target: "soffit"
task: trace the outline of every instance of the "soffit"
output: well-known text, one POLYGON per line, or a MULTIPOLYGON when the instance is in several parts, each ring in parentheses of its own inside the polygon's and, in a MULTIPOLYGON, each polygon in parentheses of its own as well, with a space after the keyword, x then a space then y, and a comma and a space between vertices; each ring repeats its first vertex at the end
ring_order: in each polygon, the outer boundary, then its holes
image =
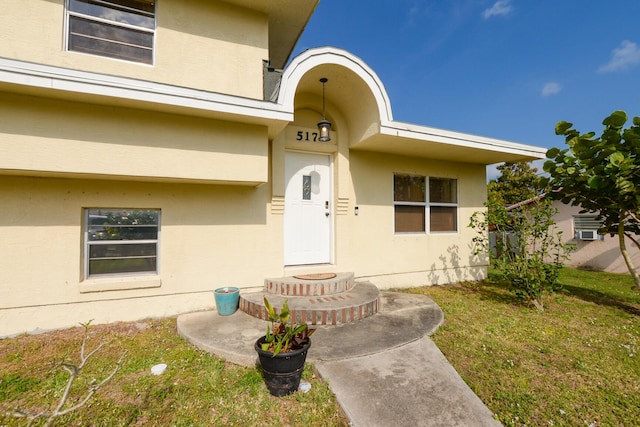
POLYGON ((270 66, 279 69, 284 68, 299 38, 315 10, 319 0, 226 0, 226 3, 233 4, 245 8, 262 12, 268 16, 269 28, 269 44, 270 66))
MULTIPOLYGON (((329 78, 325 85, 325 93, 327 106, 327 116, 332 114, 331 108, 338 108, 344 114, 351 116, 356 114, 360 110, 366 109, 377 121, 379 118, 376 102, 372 94, 370 87, 350 70, 340 66, 330 64, 317 67, 307 72, 300 80, 296 89, 296 97, 306 93, 315 95, 316 98, 321 99, 322 95, 322 84, 319 78, 329 78)), ((321 110, 321 104, 319 101, 315 108, 321 110)))
POLYGON ((352 150, 369 151, 411 157, 426 158, 447 161, 486 165, 508 161, 527 161, 545 158, 545 150, 537 147, 461 133, 445 131, 438 129, 423 127, 419 129, 409 129, 394 126, 390 127, 383 126, 380 132, 350 145, 352 150))

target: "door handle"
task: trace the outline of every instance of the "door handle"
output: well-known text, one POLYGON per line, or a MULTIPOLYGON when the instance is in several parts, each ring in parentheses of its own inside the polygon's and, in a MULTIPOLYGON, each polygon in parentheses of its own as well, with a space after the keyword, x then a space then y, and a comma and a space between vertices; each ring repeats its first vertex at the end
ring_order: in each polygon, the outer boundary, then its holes
POLYGON ((327 211, 325 214, 326 217, 329 217, 330 215, 329 211, 328 213, 327 211))

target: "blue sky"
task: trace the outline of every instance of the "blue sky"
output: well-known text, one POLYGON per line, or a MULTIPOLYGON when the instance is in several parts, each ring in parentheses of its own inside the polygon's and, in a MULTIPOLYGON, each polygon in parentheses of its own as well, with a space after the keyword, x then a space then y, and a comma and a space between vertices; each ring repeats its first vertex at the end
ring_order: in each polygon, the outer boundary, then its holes
POLYGON ((640 115, 640 0, 386 0, 366 1, 344 0, 321 0, 294 52, 294 56, 310 47, 332 46, 347 50, 364 60, 379 76, 389 95, 395 120, 490 137, 549 148, 554 146, 565 147, 564 139, 554 134, 555 123, 561 120, 572 122, 579 131, 600 133, 602 120, 618 108, 627 111, 630 117, 640 115))

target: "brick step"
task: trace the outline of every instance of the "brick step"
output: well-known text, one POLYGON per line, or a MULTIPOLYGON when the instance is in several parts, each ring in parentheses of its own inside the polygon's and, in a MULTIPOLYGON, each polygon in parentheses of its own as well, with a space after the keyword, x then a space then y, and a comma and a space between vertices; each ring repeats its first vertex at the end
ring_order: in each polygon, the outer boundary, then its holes
POLYGON ((279 313, 286 299, 288 303, 291 314, 291 321, 298 323, 306 323, 311 326, 318 325, 333 325, 353 323, 377 313, 380 308, 380 293, 377 287, 369 282, 358 282, 349 290, 341 293, 317 296, 286 296, 262 292, 240 294, 239 309, 243 312, 259 319, 268 320, 268 315, 264 306, 263 299, 265 295, 270 303, 279 313))
POLYGON ((342 293, 350 290, 355 286, 354 273, 349 272, 347 273, 335 273, 335 277, 325 278, 321 275, 305 275, 277 278, 265 279, 264 284, 264 291, 269 294, 288 296, 319 296, 342 293))

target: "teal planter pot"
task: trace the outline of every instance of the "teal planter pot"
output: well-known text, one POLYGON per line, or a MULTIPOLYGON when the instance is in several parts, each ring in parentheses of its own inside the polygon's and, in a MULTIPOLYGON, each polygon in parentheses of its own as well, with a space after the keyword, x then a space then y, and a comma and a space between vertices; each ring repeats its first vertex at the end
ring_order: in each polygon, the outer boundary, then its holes
POLYGON ((235 287, 222 287, 214 290, 214 294, 216 303, 217 310, 219 315, 224 316, 232 315, 236 311, 238 307, 239 297, 239 288, 235 287))

